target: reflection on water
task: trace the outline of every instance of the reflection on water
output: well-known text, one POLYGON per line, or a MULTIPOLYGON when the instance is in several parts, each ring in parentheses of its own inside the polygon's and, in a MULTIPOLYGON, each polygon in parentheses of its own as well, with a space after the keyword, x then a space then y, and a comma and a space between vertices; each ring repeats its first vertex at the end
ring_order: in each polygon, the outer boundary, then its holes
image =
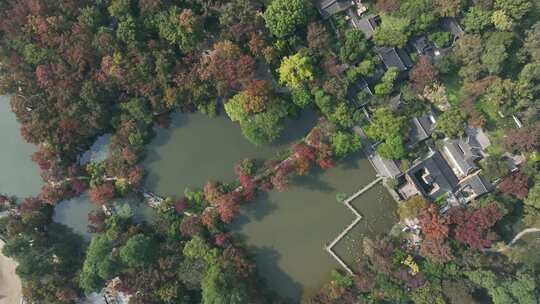
MULTIPOLYGON (((271 192, 258 198, 256 202, 244 207, 244 213, 234 224, 234 230, 248 243, 256 257, 258 269, 271 289, 295 301, 314 293, 327 281, 331 270, 340 267, 324 249, 325 245, 330 242, 347 226, 351 223, 354 217, 346 207, 336 201, 336 194, 342 192, 351 194, 375 179, 375 173, 370 164, 360 152, 341 163, 335 168, 325 171, 317 170, 311 175, 297 178, 289 189, 282 193, 271 192)), ((393 213, 393 202, 386 192, 375 191, 371 189, 355 201, 363 206, 358 208, 365 216, 365 222, 377 219, 372 231, 383 232, 392 225, 394 218, 380 215, 384 213, 393 213), (379 203, 382 196, 384 204, 379 203)))
POLYGON ((0 96, 0 138, 1 142, 0 153, 0 193, 22 197, 33 196, 39 194, 42 185, 42 181, 38 166, 32 162, 31 157, 36 150, 35 146, 26 142, 20 134, 20 125, 17 121, 15 115, 11 110, 9 103, 9 96, 0 96))
MULTIPOLYGON (((55 222, 63 224, 69 227, 76 233, 82 236, 87 240, 91 240, 92 234, 88 232, 88 214, 91 212, 100 209, 91 201, 86 193, 78 197, 62 201, 55 208, 55 213, 53 219, 55 222)), ((116 213, 121 216, 133 216, 133 219, 138 222, 145 221, 151 221, 156 217, 154 210, 143 203, 133 198, 125 198, 116 201, 114 204, 116 213)))
POLYGON ((335 253, 339 256, 350 266, 354 269, 356 265, 356 262, 362 253, 362 243, 364 237, 374 238, 381 234, 389 232, 395 222, 397 222, 396 203, 383 185, 379 184, 355 200, 351 204, 362 216, 362 220, 342 239, 338 242, 334 248, 335 253))
MULTIPOLYGON (((256 201, 245 205, 241 214, 231 226, 236 235, 244 240, 255 258, 260 273, 272 290, 295 301, 299 300, 302 296, 318 290, 329 278, 330 271, 339 266, 324 249, 325 244, 330 242, 353 220, 353 216, 347 208, 335 200, 338 192, 352 193, 371 182, 376 176, 370 164, 359 152, 341 163, 335 168, 326 171, 318 170, 307 176, 296 178, 289 189, 281 194, 275 191, 259 196, 256 201)), ((234 178, 234 165, 243 158, 266 159, 287 148, 289 143, 304 136, 315 123, 316 115, 308 110, 299 121, 291 121, 287 127, 283 138, 273 145, 262 147, 256 147, 243 138, 240 128, 225 117, 210 118, 201 114, 174 114, 171 130, 156 129, 156 137, 150 145, 145 163, 148 171, 145 187, 157 193, 181 195, 184 189, 189 186, 200 187, 209 179, 228 181, 234 178)), ((370 191, 358 199, 370 206, 376 199, 378 194, 370 191)), ((387 212, 387 209, 373 212, 387 212)))
POLYGON ((177 113, 173 115, 171 129, 164 129, 156 128, 156 136, 149 147, 145 163, 148 173, 146 180, 146 188, 161 194, 170 194, 181 195, 186 187, 201 187, 208 179, 228 181, 234 178, 234 165, 239 161, 245 158, 253 158, 264 159, 274 156, 276 152, 286 149, 287 144, 304 136, 316 122, 316 113, 309 111, 304 111, 301 118, 297 121, 288 121, 288 125, 281 138, 275 144, 261 147, 256 147, 244 138, 237 123, 233 123, 223 115, 213 118, 198 113, 188 114, 177 113))

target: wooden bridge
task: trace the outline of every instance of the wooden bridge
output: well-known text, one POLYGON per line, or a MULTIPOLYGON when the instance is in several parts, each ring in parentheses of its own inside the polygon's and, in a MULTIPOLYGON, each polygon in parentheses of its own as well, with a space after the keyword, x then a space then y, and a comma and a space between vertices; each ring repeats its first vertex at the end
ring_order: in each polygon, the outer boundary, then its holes
POLYGON ((362 218, 361 214, 351 205, 351 202, 358 197, 369 190, 384 179, 381 177, 379 177, 355 193, 350 196, 345 200, 343 202, 346 207, 349 208, 355 217, 352 223, 347 226, 330 244, 326 246, 326 250, 346 271, 352 275, 354 275, 354 273, 350 267, 334 252, 333 248, 349 231, 355 227, 362 218))

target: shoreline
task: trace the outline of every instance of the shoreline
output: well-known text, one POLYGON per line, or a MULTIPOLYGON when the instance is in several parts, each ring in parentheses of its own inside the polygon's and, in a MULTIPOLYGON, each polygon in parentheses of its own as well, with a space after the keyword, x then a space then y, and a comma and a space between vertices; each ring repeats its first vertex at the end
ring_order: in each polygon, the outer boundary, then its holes
POLYGON ((0 241, 0 304, 19 304, 22 298, 22 289, 21 282, 18 276, 16 275, 15 270, 17 266, 16 262, 13 260, 4 256, 1 252, 4 245, 4 241, 0 241))

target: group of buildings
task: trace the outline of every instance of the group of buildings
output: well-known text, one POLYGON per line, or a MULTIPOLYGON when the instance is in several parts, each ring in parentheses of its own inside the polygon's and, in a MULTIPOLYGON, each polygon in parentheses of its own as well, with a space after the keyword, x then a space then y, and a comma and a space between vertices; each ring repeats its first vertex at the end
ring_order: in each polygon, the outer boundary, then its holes
MULTIPOLYGON (((421 145, 427 146, 427 154, 422 158, 417 159, 406 169, 402 170, 395 161, 383 158, 376 153, 376 144, 367 146, 365 151, 379 176, 397 181, 394 195, 397 199, 405 200, 415 195, 420 195, 449 206, 466 203, 492 190, 494 186, 481 176, 478 161, 486 156, 486 149, 490 144, 489 138, 482 130, 464 126, 463 137, 455 139, 446 138, 437 145, 430 139, 435 129, 437 118, 433 112, 429 112, 410 120, 407 142, 407 149, 413 149, 421 145)), ((400 80, 406 79, 413 63, 409 54, 428 56, 433 61, 437 61, 449 52, 450 48, 439 48, 428 39, 427 34, 423 34, 412 37, 405 48, 389 47, 376 47, 375 51, 384 65, 376 74, 383 75, 384 71, 392 67, 398 68, 401 73, 400 80)), ((338 13, 344 13, 351 26, 363 32, 366 38, 371 39, 376 28, 381 25, 381 19, 378 15, 370 14, 366 6, 359 0, 321 0, 318 5, 319 12, 326 19, 338 13)), ((443 17, 440 21, 440 27, 450 33, 454 42, 465 33, 456 19, 443 17)), ((362 91, 369 95, 373 95, 369 86, 374 84, 371 79, 360 79, 354 88, 356 92, 362 91)), ((398 108, 401 101, 401 95, 396 95, 389 100, 390 108, 398 108)), ((360 108, 366 106, 359 101, 355 101, 360 108)))

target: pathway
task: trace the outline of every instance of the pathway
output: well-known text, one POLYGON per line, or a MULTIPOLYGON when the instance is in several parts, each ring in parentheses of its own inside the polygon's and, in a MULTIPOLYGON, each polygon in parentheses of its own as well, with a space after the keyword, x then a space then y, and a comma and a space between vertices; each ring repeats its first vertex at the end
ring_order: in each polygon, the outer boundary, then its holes
POLYGON ((352 201, 375 186, 375 185, 383 180, 383 177, 379 177, 349 197, 343 202, 351 211, 354 214, 355 218, 351 224, 349 225, 325 248, 344 269, 352 275, 354 275, 354 273, 350 267, 333 251, 333 247, 362 219, 361 215, 351 204, 352 201))

